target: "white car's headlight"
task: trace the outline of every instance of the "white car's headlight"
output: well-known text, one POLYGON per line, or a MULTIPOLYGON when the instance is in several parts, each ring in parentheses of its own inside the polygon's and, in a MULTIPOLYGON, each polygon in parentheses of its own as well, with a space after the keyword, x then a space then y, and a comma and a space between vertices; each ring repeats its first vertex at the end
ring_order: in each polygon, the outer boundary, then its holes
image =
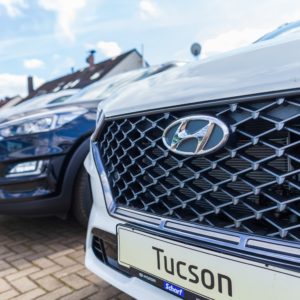
POLYGON ((86 112, 86 109, 78 108, 80 109, 64 110, 58 110, 50 114, 48 113, 37 114, 33 115, 14 121, 7 122, 0 125, 0 140, 4 138, 16 136, 50 131, 61 127, 67 123, 72 121, 86 112))

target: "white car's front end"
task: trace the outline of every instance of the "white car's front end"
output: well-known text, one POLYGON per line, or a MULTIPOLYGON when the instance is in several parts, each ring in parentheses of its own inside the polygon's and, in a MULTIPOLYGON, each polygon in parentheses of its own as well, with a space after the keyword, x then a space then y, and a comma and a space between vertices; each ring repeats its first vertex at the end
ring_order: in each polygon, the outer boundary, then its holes
POLYGON ((86 267, 97 275, 137 299, 206 299, 225 300, 298 299, 300 291, 300 129, 300 39, 292 39, 254 45, 239 51, 178 69, 141 82, 124 90, 118 96, 101 107, 97 128, 91 140, 91 150, 84 164, 90 175, 94 202, 89 224, 86 248, 86 267))
MULTIPOLYGON (((85 261, 87 268, 109 283, 126 293, 137 299, 143 299, 147 300, 158 299, 156 300, 176 299, 174 296, 166 294, 161 294, 161 291, 145 282, 135 277, 130 277, 120 269, 113 267, 117 264, 116 249, 116 239, 115 237, 117 225, 126 223, 110 216, 107 210, 104 197, 103 196, 96 201, 95 202, 90 217, 86 246, 86 261, 85 261), (104 258, 101 259, 97 251, 95 255, 95 247, 97 247, 93 242, 94 237, 100 235, 103 239, 103 233, 106 238, 106 243, 111 246, 110 262, 106 262, 104 258), (98 229, 102 230, 102 232, 96 230, 98 229)), ((90 154, 86 160, 85 165, 93 175, 91 175, 91 182, 93 193, 99 193, 99 196, 104 195, 103 187, 94 164, 93 159, 90 154)))

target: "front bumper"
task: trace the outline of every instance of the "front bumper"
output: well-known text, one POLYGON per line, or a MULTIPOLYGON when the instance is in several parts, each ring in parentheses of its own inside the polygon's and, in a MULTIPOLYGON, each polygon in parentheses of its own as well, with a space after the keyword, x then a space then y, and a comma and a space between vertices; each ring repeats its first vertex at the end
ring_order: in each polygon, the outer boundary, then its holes
POLYGON ((46 133, 35 134, 19 137, 15 137, 0 140, 0 214, 23 215, 61 215, 67 208, 66 202, 63 198, 62 191, 63 178, 69 154, 74 144, 74 140, 65 138, 62 140, 59 132, 44 132, 46 133), (38 172, 10 174, 10 170, 17 166, 28 163, 29 162, 36 162, 41 166, 38 172))
MULTIPOLYGON (((266 265, 284 269, 294 272, 299 273, 300 268, 299 259, 300 255, 299 246, 294 243, 279 243, 275 240, 270 240, 270 244, 265 244, 266 240, 260 240, 250 236, 243 240, 240 235, 231 233, 231 236, 238 239, 238 243, 233 242, 230 244, 227 240, 222 240, 228 233, 224 232, 223 237, 221 232, 208 230, 206 234, 205 229, 191 228, 190 232, 184 232, 185 228, 169 228, 166 226, 167 220, 152 225, 148 222, 151 218, 147 220, 147 216, 137 213, 133 219, 133 212, 130 216, 126 211, 121 212, 114 210, 113 200, 108 198, 109 192, 109 186, 105 183, 105 179, 98 161, 99 157, 95 158, 91 152, 85 162, 86 168, 90 175, 94 201, 93 209, 91 214, 86 245, 86 267, 100 277, 132 296, 138 299, 179 299, 137 278, 129 277, 123 274, 99 260, 95 254, 92 246, 94 228, 116 235, 116 231, 117 225, 127 223, 133 223, 154 228, 175 237, 180 232, 190 241, 214 251, 234 256, 258 263, 262 263, 266 265), (250 242, 255 241, 258 246, 261 241, 262 248, 251 246, 250 242), (263 247, 272 247, 267 249, 263 247), (269 257, 265 255, 270 253, 269 257)), ((290 299, 294 299, 295 295, 291 295, 290 299)))
MULTIPOLYGON (((43 196, 48 196, 55 193, 57 189, 59 175, 62 169, 62 166, 66 156, 61 156, 59 157, 48 157, 40 159, 32 156, 31 161, 35 161, 39 162, 42 166, 40 172, 37 174, 19 174, 12 176, 4 176, 0 178, 0 203, 3 201, 17 201, 29 199, 36 199, 43 196)), ((7 164, 8 166, 21 164, 24 162, 20 159, 17 163, 7 164)))
POLYGON ((86 251, 85 264, 88 269, 103 279, 129 295, 137 299, 150 300, 175 300, 179 298, 162 291, 137 278, 127 276, 104 263, 96 257, 92 247, 93 235, 92 231, 95 227, 114 235, 116 234, 116 229, 117 225, 123 223, 108 214, 103 196, 102 186, 96 171, 95 166, 91 159, 90 154, 84 163, 88 171, 91 175, 91 184, 94 197, 96 196, 97 200, 94 204, 90 217, 86 243, 86 251))
POLYGON ((0 214, 17 215, 50 215, 63 213, 64 209, 61 207, 64 201, 60 184, 58 183, 61 176, 63 165, 66 158, 65 156, 61 156, 57 157, 47 157, 40 160, 44 165, 43 171, 38 175, 7 177, 0 177, 0 214))

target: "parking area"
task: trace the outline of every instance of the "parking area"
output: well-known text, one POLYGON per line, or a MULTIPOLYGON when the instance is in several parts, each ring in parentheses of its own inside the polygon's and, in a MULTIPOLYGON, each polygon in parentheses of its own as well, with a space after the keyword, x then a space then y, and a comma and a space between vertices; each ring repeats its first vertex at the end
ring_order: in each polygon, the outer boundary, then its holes
POLYGON ((110 299, 123 300, 130 300, 131 298, 89 272, 84 266, 84 254, 83 245, 85 238, 85 232, 76 222, 71 220, 65 221, 54 218, 32 219, 0 216, 0 300, 13 299, 28 300, 32 299, 47 300, 61 299, 68 300, 88 299, 91 300, 106 300, 110 299))

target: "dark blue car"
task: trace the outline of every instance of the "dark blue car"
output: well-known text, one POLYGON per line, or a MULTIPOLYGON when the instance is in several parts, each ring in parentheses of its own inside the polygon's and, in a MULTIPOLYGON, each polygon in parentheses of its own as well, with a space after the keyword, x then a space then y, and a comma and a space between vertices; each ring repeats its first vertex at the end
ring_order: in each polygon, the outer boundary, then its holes
POLYGON ((20 110, 1 121, 0 126, 0 214, 6 214, 39 216, 54 215, 65 218, 71 210, 80 223, 86 225, 92 204, 92 200, 89 183, 88 176, 83 166, 83 162, 89 150, 89 139, 95 128, 96 113, 99 102, 104 100, 118 92, 128 84, 156 74, 177 65, 173 63, 154 68, 133 71, 109 78, 101 82, 95 83, 70 98, 62 100, 59 105, 49 105, 41 108, 24 111, 20 110))

